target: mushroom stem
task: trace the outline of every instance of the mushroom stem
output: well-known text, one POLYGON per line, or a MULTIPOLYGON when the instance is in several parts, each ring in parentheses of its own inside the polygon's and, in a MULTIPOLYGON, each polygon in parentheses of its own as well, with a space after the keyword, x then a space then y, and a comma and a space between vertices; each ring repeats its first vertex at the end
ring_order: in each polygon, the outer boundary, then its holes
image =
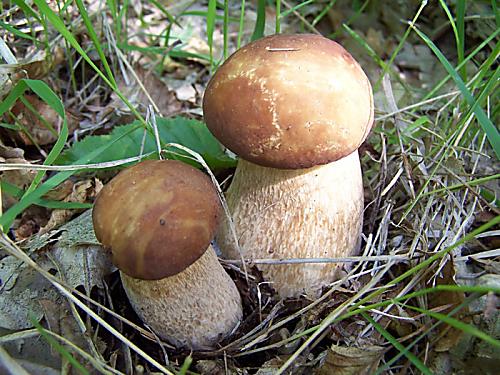
POLYGON ((158 280, 144 280, 133 278, 120 271, 120 273, 126 293, 134 309, 141 319, 149 325, 154 332, 177 347, 188 347, 195 350, 209 349, 226 336, 236 327, 242 316, 241 298, 235 285, 218 261, 214 248, 210 246, 200 258, 179 274, 158 280))
MULTIPOLYGON (((307 169, 289 170, 262 167, 244 160, 240 159, 232 182, 227 192, 227 200, 238 236, 239 244, 245 258, 253 259, 260 258, 312 258, 350 256, 358 251, 363 217, 363 193, 361 169, 357 150, 351 154, 335 162, 307 169)), ((282 297, 293 297, 303 293, 315 296, 321 291, 321 287, 335 280, 338 264, 324 264, 274 265, 258 265, 265 279, 271 281, 274 288, 282 297)), ((231 259, 238 259, 239 255, 236 249, 226 220, 219 228, 217 239, 224 256, 231 259)))

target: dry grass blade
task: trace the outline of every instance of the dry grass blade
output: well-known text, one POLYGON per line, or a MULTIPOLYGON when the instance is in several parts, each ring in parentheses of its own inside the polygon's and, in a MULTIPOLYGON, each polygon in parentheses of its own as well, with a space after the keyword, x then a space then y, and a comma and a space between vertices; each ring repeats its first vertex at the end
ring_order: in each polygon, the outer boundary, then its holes
POLYGON ((370 262, 386 261, 397 262, 404 262, 417 258, 412 258, 407 255, 396 254, 392 255, 366 256, 341 257, 337 258, 294 258, 272 259, 257 259, 235 260, 229 260, 225 259, 224 262, 230 264, 241 264, 244 262, 250 265, 264 264, 269 265, 294 264, 305 264, 338 263, 347 263, 370 262))
POLYGON ((15 359, 11 357, 7 351, 1 346, 0 347, 0 364, 1 366, 12 374, 21 375, 30 375, 15 359))
POLYGON ((38 165, 34 164, 14 163, 0 163, 0 171, 21 170, 33 170, 56 171, 71 171, 80 170, 101 169, 112 168, 131 163, 136 162, 140 160, 153 154, 153 152, 149 153, 146 153, 142 155, 114 161, 91 164, 73 165, 59 165, 38 165))

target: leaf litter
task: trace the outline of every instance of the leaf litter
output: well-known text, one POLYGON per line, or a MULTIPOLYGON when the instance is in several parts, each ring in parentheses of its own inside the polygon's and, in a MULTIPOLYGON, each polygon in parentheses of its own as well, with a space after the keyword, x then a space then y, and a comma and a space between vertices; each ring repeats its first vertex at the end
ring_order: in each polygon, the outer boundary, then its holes
MULTIPOLYGON (((234 371, 240 373, 275 373, 305 341, 309 329, 318 325, 331 313, 342 315, 353 302, 383 286, 396 275, 402 274, 428 256, 451 245, 477 225, 475 214, 482 211, 485 218, 495 210, 495 203, 484 199, 474 186, 435 194, 436 189, 463 182, 465 177, 485 176, 494 168, 486 155, 485 138, 475 132, 459 147, 445 143, 431 129, 439 129, 444 114, 458 103, 457 96, 414 107, 427 115, 424 127, 411 127, 417 116, 414 110, 404 109, 418 97, 418 90, 409 87, 428 88, 442 77, 442 72, 427 48, 411 40, 396 57, 394 68, 401 80, 392 76, 375 95, 379 115, 385 116, 365 146, 362 161, 365 172, 366 215, 364 256, 408 255, 409 261, 393 262, 358 263, 351 269, 346 268, 341 280, 333 284, 319 300, 279 301, 254 268, 247 283, 241 269, 234 264, 226 266, 239 287, 245 302, 245 319, 235 336, 224 342, 219 350, 195 354, 195 368, 202 373, 234 371)), ((131 49, 127 66, 125 56, 110 56, 114 61, 123 60, 116 72, 120 88, 140 112, 154 105, 161 141, 181 143, 201 154, 212 169, 233 167, 235 162, 209 135, 201 122, 193 119, 166 119, 162 117, 180 113, 196 117, 207 75, 207 59, 192 56, 207 54, 202 16, 178 17, 181 28, 172 27, 173 39, 182 41, 175 51, 191 52, 192 57, 158 59, 158 54, 131 49), (132 77, 134 71, 143 87, 132 77)), ((116 274, 93 235, 89 210, 74 219, 75 211, 24 214, 24 235, 17 238, 30 240, 22 244, 38 265, 52 272, 73 288, 78 287, 87 292, 100 290, 98 300, 140 325, 123 299, 116 274)), ((59 158, 58 165, 68 165, 107 142, 116 142, 116 146, 95 162, 114 161, 156 151, 153 137, 146 136, 139 123, 126 124, 131 112, 103 88, 99 78, 86 82, 89 86, 67 102, 82 116, 70 146, 59 158), (132 136, 120 138, 129 131, 132 136), (125 152, 130 145, 133 152, 125 152)), ((386 363, 390 358, 387 344, 370 325, 358 315, 331 325, 303 354, 295 356, 294 373, 364 373, 386 363)), ((485 366, 496 357, 487 344, 443 324, 428 332, 429 318, 408 309, 402 303, 371 310, 372 318, 407 344, 425 332, 426 340, 413 349, 438 372, 456 368, 458 360, 465 367, 482 360, 485 366)), ((417 272, 406 282, 390 288, 368 302, 373 303, 400 297, 412 291, 436 285, 493 285, 497 288, 498 255, 475 259, 467 256, 486 253, 494 234, 454 249, 450 257, 417 272)), ((344 20, 350 20, 358 33, 364 36, 379 54, 393 49, 406 26, 399 19, 412 19, 415 9, 406 2, 397 9, 375 6, 358 18, 353 8, 342 6, 328 13, 318 27, 339 31, 344 20)), ((107 338, 108 349, 96 343, 104 336, 93 334, 94 348, 80 338, 81 327, 68 304, 57 305, 52 295, 40 295, 41 304, 31 306, 49 329, 60 333, 89 352, 96 350, 95 357, 121 367, 122 359, 110 353, 115 337, 107 338), (67 317, 75 323, 64 333, 59 325, 67 317)), ((133 2, 134 15, 126 20, 135 35, 128 44, 145 48, 157 45, 166 16, 153 5, 133 2), (151 28, 142 30, 139 18, 144 17, 151 28)), ((489 294, 476 300, 459 313, 472 316, 473 324, 494 337, 499 337, 494 322, 498 321, 495 295, 489 294)), ((168 350, 161 355, 153 335, 124 323, 121 328, 131 340, 172 365, 180 365, 188 352, 168 350)), ((91 201, 98 187, 92 170, 83 170, 70 185, 74 196, 65 189, 53 192, 58 200, 91 201)), ((443 313, 464 302, 464 295, 440 292, 428 297, 424 296, 410 300, 416 306, 443 313)), ((11 280, 10 289, 34 276, 8 255, 2 258, 11 280)), ((129 358, 127 368, 146 369, 152 360, 142 360, 123 349, 124 358, 129 358)), ((29 186, 29 170, 18 170, 10 181, 20 188, 29 186)), ((364 59, 371 78, 378 78, 377 65, 364 59)), ((294 11, 289 27, 292 32, 303 22, 294 11)), ((303 15, 313 17, 319 12, 312 5, 303 9, 303 15)), ((428 9, 424 12, 432 24, 442 20, 428 9)), ((217 28, 215 56, 220 56, 220 32, 217 28)), ((43 154, 29 150, 30 160, 43 159, 43 154)), ((397 362, 400 370, 408 368, 409 364, 404 358, 397 362)), ((454 110, 449 112, 459 124, 461 114, 454 110)), ((66 98, 73 96, 68 85, 62 90, 66 98)), ((89 73, 88 67, 80 61, 77 69, 89 73)), ((114 171, 98 175, 105 182, 114 171)), ((86 325, 94 334, 101 326, 86 325)), ((363 60, 364 51, 359 49, 356 58, 363 60)), ((104 15, 98 6, 92 14, 104 15)), ((174 16, 184 11, 176 6, 174 16)), ((8 164, 15 161, 2 155, 8 164)), ((21 47, 12 52, 20 55, 21 47)), ((253 17, 251 8, 246 17, 253 17)), ((26 162, 22 153, 19 161, 26 162)))

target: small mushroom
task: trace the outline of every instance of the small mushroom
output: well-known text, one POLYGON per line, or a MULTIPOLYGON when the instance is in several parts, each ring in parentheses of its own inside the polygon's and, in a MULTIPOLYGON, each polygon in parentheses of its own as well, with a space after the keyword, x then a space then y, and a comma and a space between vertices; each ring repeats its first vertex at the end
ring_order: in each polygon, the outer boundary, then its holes
MULTIPOLYGON (((217 71, 208 84, 203 101, 204 118, 211 132, 229 149, 241 157, 227 194, 227 202, 232 215, 240 246, 245 258, 327 258, 353 255, 359 248, 363 208, 362 174, 357 149, 366 138, 373 124, 374 110, 371 85, 361 67, 343 47, 333 41, 318 35, 303 34, 299 35, 275 35, 252 42, 234 53, 217 71)), ((337 264, 330 263, 310 264, 262 265, 258 266, 266 278, 282 297, 296 296, 303 293, 315 295, 326 285, 335 280, 338 268, 337 264)), ((224 256, 235 259, 240 258, 226 222, 218 232, 217 239, 224 256)))
POLYGON ((119 268, 124 288, 134 309, 142 320, 158 335, 178 347, 188 347, 195 350, 211 348, 234 329, 242 317, 241 298, 234 283, 221 266, 210 243, 215 233, 220 213, 220 204, 217 193, 209 178, 195 168, 178 161, 159 161, 147 160, 122 171, 101 190, 95 202, 93 212, 93 223, 96 236, 105 248, 111 249, 113 263, 119 268))

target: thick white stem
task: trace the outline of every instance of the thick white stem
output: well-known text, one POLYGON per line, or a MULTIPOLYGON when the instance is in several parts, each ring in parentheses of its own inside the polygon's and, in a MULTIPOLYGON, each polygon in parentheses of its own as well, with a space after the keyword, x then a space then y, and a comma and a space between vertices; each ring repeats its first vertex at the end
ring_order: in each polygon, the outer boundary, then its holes
MULTIPOLYGON (((351 256, 358 250, 362 225, 363 203, 362 175, 357 151, 340 160, 326 165, 300 170, 284 170, 262 167, 243 160, 239 161, 232 183, 227 193, 227 202, 232 215, 243 256, 250 259, 265 258, 313 258, 351 256)), ((299 265, 258 265, 264 276, 282 297, 290 297, 305 293, 314 296, 326 285, 335 280, 338 264, 301 264, 299 265)), ((226 221, 221 227, 216 238, 224 256, 230 259, 240 259, 226 221)))
POLYGON ((134 309, 141 318, 156 334, 178 347, 187 347, 195 350, 213 348, 216 343, 228 335, 235 328, 242 317, 241 297, 234 283, 220 264, 211 245, 202 257, 182 272, 174 276, 159 280, 141 280, 132 278, 121 272, 122 282, 128 297, 134 309))

